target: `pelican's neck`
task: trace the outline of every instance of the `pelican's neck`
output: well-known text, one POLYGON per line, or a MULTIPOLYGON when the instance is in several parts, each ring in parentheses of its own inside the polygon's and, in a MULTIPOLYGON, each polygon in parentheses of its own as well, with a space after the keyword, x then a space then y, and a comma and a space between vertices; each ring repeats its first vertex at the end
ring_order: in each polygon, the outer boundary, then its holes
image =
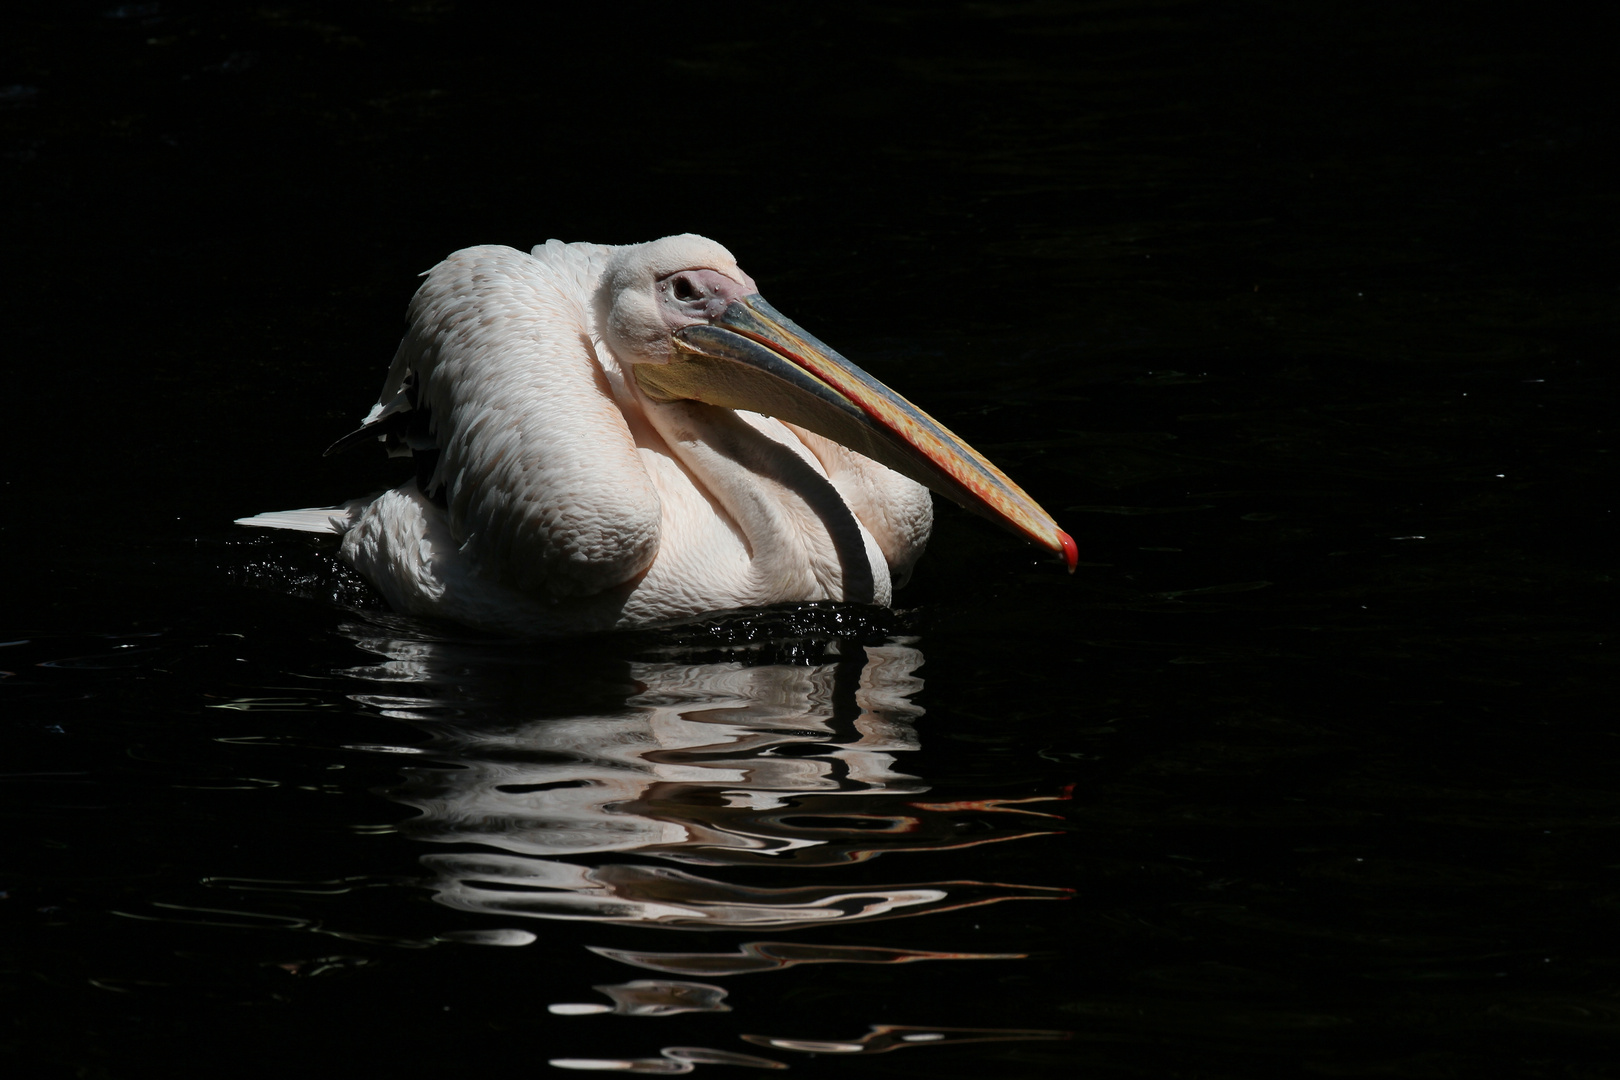
MULTIPOLYGON (((742 605, 766 604, 809 598, 884 604, 891 602, 891 584, 885 556, 807 447, 783 424, 771 419, 696 402, 652 402, 621 369, 614 388, 628 395, 626 417, 637 417, 658 439, 637 444, 675 459, 691 480, 729 519, 746 544, 749 567, 742 605)), ((660 543, 663 553, 678 537, 665 536, 660 543)))

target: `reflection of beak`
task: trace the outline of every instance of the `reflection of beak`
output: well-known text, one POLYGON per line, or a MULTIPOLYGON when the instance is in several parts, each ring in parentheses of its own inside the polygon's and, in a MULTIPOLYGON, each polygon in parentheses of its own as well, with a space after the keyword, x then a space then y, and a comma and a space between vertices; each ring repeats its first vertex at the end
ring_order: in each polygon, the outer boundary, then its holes
POLYGON ((1075 543, 1036 502, 991 463, 930 416, 808 334, 755 294, 733 302, 711 323, 686 327, 673 334, 674 356, 668 364, 636 364, 632 367, 640 387, 657 401, 694 400, 722 407, 758 412, 806 428, 885 465, 1062 556, 1072 573, 1079 557, 1075 543))

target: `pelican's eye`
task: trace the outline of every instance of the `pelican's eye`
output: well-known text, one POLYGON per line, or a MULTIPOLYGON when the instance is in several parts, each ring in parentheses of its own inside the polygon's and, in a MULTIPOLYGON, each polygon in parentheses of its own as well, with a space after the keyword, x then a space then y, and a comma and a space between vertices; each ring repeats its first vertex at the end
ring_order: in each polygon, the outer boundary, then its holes
POLYGON ((677 275, 673 283, 673 295, 677 301, 688 302, 699 299, 701 295, 700 291, 689 277, 685 275, 677 275))

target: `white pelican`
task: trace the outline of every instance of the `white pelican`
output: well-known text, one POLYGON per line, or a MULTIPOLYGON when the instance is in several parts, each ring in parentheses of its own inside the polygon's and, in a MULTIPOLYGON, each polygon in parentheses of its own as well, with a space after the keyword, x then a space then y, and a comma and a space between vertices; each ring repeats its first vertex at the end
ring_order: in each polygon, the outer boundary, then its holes
POLYGON ((415 455, 416 478, 394 489, 335 507, 256 515, 240 524, 342 534, 342 555, 399 610, 507 632, 552 634, 646 625, 727 609, 823 599, 887 605, 926 544, 932 521, 929 487, 1076 563, 1076 545, 1037 504, 989 462, 931 418, 773 310, 723 246, 690 233, 628 247, 550 241, 526 253, 497 245, 462 249, 431 269, 408 307, 409 325, 377 402, 359 430, 333 444, 327 454, 375 436, 396 456, 415 455))

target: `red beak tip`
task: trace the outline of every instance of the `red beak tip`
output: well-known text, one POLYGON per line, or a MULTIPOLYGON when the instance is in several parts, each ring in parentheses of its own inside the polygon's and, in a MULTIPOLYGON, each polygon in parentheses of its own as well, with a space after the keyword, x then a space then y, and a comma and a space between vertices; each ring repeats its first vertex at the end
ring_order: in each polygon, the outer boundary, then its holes
POLYGON ((1076 571, 1078 560, 1078 549, 1076 543, 1067 533, 1059 532, 1059 536, 1063 557, 1070 575, 1076 571))

